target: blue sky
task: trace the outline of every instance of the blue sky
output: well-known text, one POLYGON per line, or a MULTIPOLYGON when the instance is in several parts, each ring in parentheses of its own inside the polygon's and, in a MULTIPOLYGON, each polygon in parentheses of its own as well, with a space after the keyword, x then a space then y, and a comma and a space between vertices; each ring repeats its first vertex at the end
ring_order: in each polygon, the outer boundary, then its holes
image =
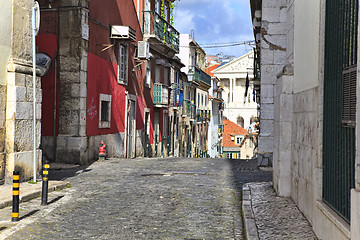
POLYGON ((250 5, 250 0, 181 0, 175 2, 174 15, 174 27, 181 33, 190 33, 191 30, 194 30, 195 39, 203 48, 207 54, 214 55, 218 53, 222 53, 225 55, 233 55, 238 57, 251 50, 252 48, 248 46, 241 46, 221 48, 206 48, 204 44, 211 43, 226 43, 253 40, 252 26, 251 22, 250 5))

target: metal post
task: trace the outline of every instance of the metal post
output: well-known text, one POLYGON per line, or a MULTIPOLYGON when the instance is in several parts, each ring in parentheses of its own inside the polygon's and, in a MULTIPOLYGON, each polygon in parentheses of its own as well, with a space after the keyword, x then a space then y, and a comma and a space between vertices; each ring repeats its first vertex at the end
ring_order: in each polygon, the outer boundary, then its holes
POLYGON ((165 157, 163 155, 163 143, 165 138, 166 137, 162 136, 161 149, 161 157, 165 157))
POLYGON ((158 145, 157 140, 158 136, 159 135, 155 134, 155 157, 159 156, 157 154, 158 150, 158 146, 156 145, 158 145))
POLYGON ((20 179, 19 172, 17 171, 13 171, 13 196, 12 213, 12 217, 11 221, 14 222, 19 221, 19 195, 20 179))
POLYGON ((46 159, 44 166, 43 166, 42 183, 42 196, 41 205, 47 205, 48 195, 48 178, 49 170, 50 166, 47 160, 46 159))
POLYGON ((169 139, 170 141, 170 136, 168 136, 167 141, 167 155, 169 158, 170 154, 170 146, 169 139))
POLYGON ((33 181, 36 182, 36 161, 37 157, 36 152, 36 37, 35 39, 36 33, 36 22, 35 18, 36 10, 36 5, 34 5, 32 9, 32 32, 33 58, 33 181))
POLYGON ((146 156, 148 159, 149 155, 149 139, 146 133, 145 132, 145 136, 146 148, 146 156))

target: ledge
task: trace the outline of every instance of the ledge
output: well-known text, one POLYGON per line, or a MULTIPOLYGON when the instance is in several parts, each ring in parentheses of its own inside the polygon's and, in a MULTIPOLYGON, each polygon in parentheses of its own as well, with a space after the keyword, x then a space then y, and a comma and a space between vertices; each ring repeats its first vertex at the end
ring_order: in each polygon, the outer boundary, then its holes
POLYGON ((350 239, 351 238, 350 225, 349 223, 348 223, 342 218, 332 209, 326 204, 322 201, 317 201, 316 204, 317 208, 338 228, 346 237, 350 239))

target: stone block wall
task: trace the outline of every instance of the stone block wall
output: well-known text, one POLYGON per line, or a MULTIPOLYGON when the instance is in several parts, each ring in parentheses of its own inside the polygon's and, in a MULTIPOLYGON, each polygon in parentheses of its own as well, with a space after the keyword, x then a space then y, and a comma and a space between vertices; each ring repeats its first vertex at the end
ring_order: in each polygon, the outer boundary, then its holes
POLYGON ((262 7, 261 30, 261 41, 260 45, 261 55, 261 92, 260 103, 261 107, 260 114, 260 132, 258 146, 258 164, 262 166, 272 165, 272 161, 274 134, 274 88, 277 78, 276 76, 286 64, 286 46, 287 48, 286 25, 287 1, 285 0, 274 1, 270 0, 262 0, 262 7))
POLYGON ((293 99, 293 113, 292 136, 292 150, 291 173, 292 177, 291 188, 291 197, 311 223, 313 218, 314 194, 314 184, 316 179, 314 175, 315 163, 314 159, 317 159, 318 149, 318 109, 319 95, 318 88, 315 88, 294 94, 293 99))
POLYGON ((83 28, 88 26, 88 18, 87 1, 66 1, 61 1, 62 7, 70 7, 63 10, 59 13, 59 82, 59 135, 57 139, 56 161, 60 162, 86 164, 89 160, 88 147, 89 146, 86 134, 86 108, 87 86, 87 62, 88 40, 82 36, 83 28))
MULTIPOLYGON (((22 181, 31 179, 33 175, 33 98, 32 37, 32 31, 31 22, 33 1, 14 1, 3 6, 2 11, 6 14, 0 14, 0 29, 3 34, 0 38, 0 47, 2 54, 0 58, 0 180, 11 183, 12 179, 13 170, 18 170, 22 181)), ((36 136, 35 143, 37 156, 36 163, 36 174, 39 170, 41 165, 41 150, 39 150, 41 127, 41 106, 42 96, 40 78, 36 78, 36 93, 37 97, 36 108, 36 136)))
MULTIPOLYGON (((6 181, 11 181, 12 177, 12 171, 16 170, 20 171, 20 175, 22 180, 30 179, 33 175, 33 89, 32 76, 23 73, 9 72, 8 75, 8 83, 6 92, 7 92, 5 121, 6 123, 5 127, 6 131, 5 136, 6 165, 6 169, 5 173, 6 177, 6 181)), ((37 171, 41 166, 41 151, 39 149, 41 134, 41 104, 42 100, 40 78, 36 78, 37 91, 36 101, 36 127, 37 171)))
POLYGON ((275 88, 274 101, 275 108, 274 111, 274 143, 273 166, 273 181, 274 187, 278 195, 286 197, 290 197, 291 187, 291 158, 292 140, 293 102, 292 90, 293 88, 293 74, 288 75, 281 75, 277 81, 275 88))

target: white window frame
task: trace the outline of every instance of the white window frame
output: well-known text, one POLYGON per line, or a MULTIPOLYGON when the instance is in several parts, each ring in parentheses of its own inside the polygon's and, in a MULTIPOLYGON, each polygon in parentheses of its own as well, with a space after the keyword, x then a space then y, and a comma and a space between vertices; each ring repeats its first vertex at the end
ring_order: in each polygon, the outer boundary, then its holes
POLYGON ((99 128, 110 128, 111 124, 111 99, 112 99, 111 95, 105 94, 100 93, 99 98, 99 128), (102 114, 102 102, 108 102, 108 106, 107 119, 108 119, 107 121, 103 121, 102 114))
POLYGON ((117 55, 118 65, 118 83, 121 84, 127 85, 128 81, 128 44, 126 43, 118 43, 118 51, 117 55))
POLYGON ((146 61, 145 70, 145 86, 149 88, 151 87, 151 67, 149 61, 146 61))
POLYGON ((236 136, 235 139, 235 144, 240 145, 244 138, 244 136, 238 135, 240 136, 236 136))
POLYGON ((160 15, 161 15, 160 10, 160 0, 155 0, 155 12, 160 15))

